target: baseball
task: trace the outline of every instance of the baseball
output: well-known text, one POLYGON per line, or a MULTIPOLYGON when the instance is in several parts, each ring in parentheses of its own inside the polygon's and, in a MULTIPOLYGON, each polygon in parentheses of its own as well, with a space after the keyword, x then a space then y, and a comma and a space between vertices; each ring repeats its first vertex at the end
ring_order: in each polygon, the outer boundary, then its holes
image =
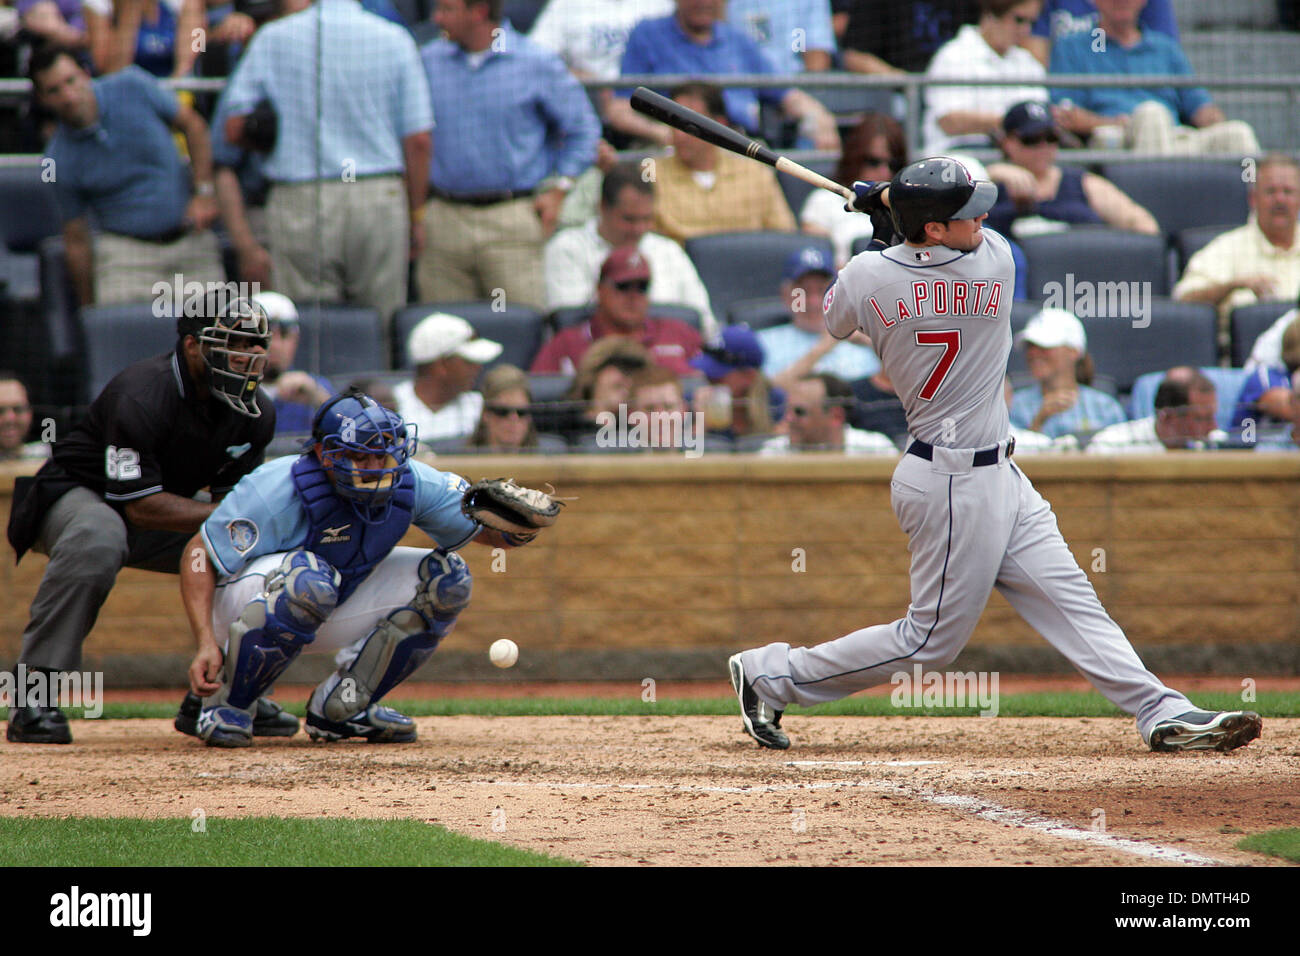
POLYGON ((501 639, 494 642, 489 649, 489 656, 492 663, 501 668, 510 668, 517 662, 519 652, 516 644, 510 639, 501 639))

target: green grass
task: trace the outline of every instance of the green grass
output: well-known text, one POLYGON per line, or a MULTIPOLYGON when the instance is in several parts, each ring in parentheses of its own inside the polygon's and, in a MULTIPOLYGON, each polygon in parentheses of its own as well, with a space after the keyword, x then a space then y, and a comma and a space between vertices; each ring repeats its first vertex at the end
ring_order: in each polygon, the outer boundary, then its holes
MULTIPOLYGON (((600 716, 658 715, 675 716, 730 716, 736 712, 735 698, 665 699, 652 704, 640 700, 639 686, 632 686, 625 698, 534 698, 395 700, 385 702, 412 716, 548 716, 567 715, 600 716)), ((1121 712, 1096 692, 1075 692, 1008 694, 1000 696, 998 716, 1103 717, 1122 716, 1121 712)), ((980 708, 895 708, 887 696, 856 696, 806 709, 792 706, 791 714, 847 716, 973 716, 980 708)), ((1194 702, 1200 707, 1217 710, 1253 709, 1268 717, 1300 717, 1300 692, 1260 692, 1256 701, 1243 705, 1237 692, 1193 693, 1194 702)), ((181 695, 179 691, 175 703, 126 703, 105 705, 103 718, 173 718, 181 695)), ((304 705, 291 703, 286 709, 302 717, 304 705)), ((81 716, 76 708, 67 710, 70 717, 81 716)))
POLYGON ((574 866, 575 862, 449 832, 441 827, 410 820, 249 818, 206 818, 206 832, 194 832, 191 818, 134 819, 120 818, 0 818, 0 866, 370 866, 574 866))
POLYGON ((1300 828, 1291 828, 1268 831, 1245 838, 1236 845, 1238 849, 1266 854, 1279 857, 1300 864, 1300 828))

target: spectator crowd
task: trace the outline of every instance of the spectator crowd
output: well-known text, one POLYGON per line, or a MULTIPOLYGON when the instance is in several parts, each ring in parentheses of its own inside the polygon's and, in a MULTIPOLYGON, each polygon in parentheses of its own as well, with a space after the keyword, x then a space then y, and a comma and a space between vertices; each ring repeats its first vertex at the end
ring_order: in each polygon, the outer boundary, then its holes
MULTIPOLYGON (((839 343, 825 332, 820 305, 837 272, 872 240, 872 223, 827 191, 791 192, 772 170, 635 113, 619 77, 691 77, 662 91, 684 106, 787 149, 818 150, 836 182, 886 179, 911 159, 896 103, 863 93, 861 105, 795 83, 748 89, 709 82, 736 73, 791 79, 820 71, 927 75, 920 155, 955 155, 1000 188, 987 224, 1012 239, 1020 266, 1007 408, 1021 449, 1102 452, 1224 447, 1291 447, 1300 338, 1294 306, 1300 294, 1300 165, 1291 154, 1262 151, 1255 131, 1197 86, 1067 86, 1055 76, 1193 75, 1170 0, 926 0, 915 4, 836 0, 207 0, 17 0, 12 28, 32 84, 32 128, 52 169, 68 278, 83 308, 149 303, 159 282, 256 283, 271 324, 267 381, 285 439, 306 430, 313 411, 350 377, 312 367, 298 345, 313 301, 374 310, 374 332, 407 371, 370 377, 433 452, 606 450, 601 423, 617 413, 700 415, 712 450, 896 454, 906 437, 901 403, 864 336, 839 343), (1042 240, 1100 230, 1159 244, 1165 304, 1215 313, 1206 349, 1135 368, 1106 346, 1105 314, 1047 299, 1042 240), (1193 220, 1195 228, 1223 227, 1187 254, 1157 195, 1115 183, 1111 170, 1071 160, 1078 147, 1204 163, 1209 156, 1245 169, 1239 221, 1193 220), (174 93, 166 78, 227 77, 219 94, 174 93), (710 265, 711 248, 732 257, 729 278, 710 265), (514 329, 476 316, 522 315, 514 329), (1241 317, 1273 302, 1267 323, 1241 317)), ((7 372, 0 379, 0 457, 42 454, 25 384, 7 372)))

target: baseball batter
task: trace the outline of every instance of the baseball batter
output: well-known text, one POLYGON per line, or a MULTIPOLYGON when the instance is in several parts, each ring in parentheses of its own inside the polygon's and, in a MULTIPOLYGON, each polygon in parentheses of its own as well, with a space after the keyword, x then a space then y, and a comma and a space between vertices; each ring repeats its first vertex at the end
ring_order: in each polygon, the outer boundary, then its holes
POLYGON ((1002 384, 1013 337, 1009 325, 1015 269, 1007 240, 981 225, 998 192, 992 182, 975 182, 962 164, 942 157, 905 166, 890 183, 856 184, 854 206, 903 236, 904 243, 859 254, 845 267, 823 301, 830 334, 843 339, 860 329, 868 335, 904 406, 911 437, 891 482, 891 503, 900 525, 909 537, 911 604, 903 619, 858 630, 828 643, 802 649, 778 642, 733 656, 729 664, 746 731, 764 746, 784 750, 790 743, 779 722, 785 706, 834 700, 887 681, 899 669, 940 669, 953 662, 968 640, 995 586, 1022 616, 1118 707, 1136 716, 1138 731, 1153 750, 1233 749, 1260 735, 1261 717, 1249 712, 1203 713, 1147 670, 1119 627, 1110 619, 1058 530, 1051 508, 1012 460, 1013 448, 1002 384))

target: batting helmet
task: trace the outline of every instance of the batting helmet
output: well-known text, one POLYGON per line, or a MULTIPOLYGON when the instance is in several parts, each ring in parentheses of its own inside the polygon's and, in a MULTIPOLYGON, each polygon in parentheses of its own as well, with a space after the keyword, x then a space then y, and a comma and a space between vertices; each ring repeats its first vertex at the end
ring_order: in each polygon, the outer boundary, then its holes
POLYGON ((954 159, 941 157, 922 160, 906 166, 895 175, 890 185, 889 198, 892 218, 897 232, 910 241, 917 242, 924 238, 923 230, 926 223, 976 218, 988 212, 997 199, 998 189, 992 182, 975 180, 965 166, 954 159))
POLYGON ((366 521, 383 521, 392 495, 416 447, 416 426, 407 424, 399 415, 382 406, 359 390, 351 389, 320 406, 313 423, 312 443, 320 447, 319 456, 322 464, 330 473, 337 493, 355 503, 359 515, 366 521), (374 456, 383 456, 376 467, 362 467, 372 465, 374 456))

